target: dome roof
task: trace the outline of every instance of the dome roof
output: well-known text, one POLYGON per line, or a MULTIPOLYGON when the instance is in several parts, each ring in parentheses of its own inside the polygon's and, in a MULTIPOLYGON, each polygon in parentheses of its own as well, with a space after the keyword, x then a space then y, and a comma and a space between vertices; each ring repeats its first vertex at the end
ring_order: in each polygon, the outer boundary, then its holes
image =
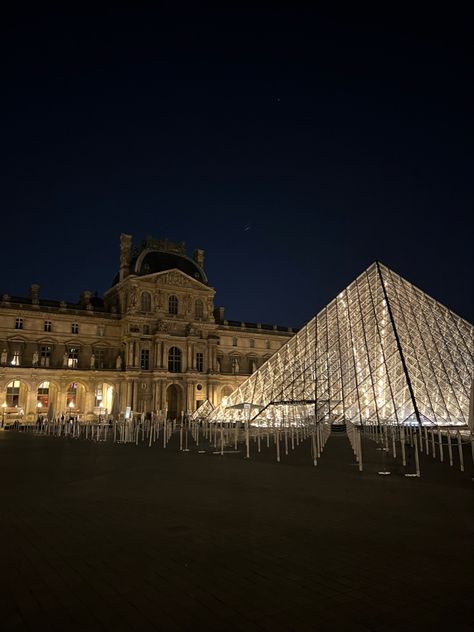
MULTIPOLYGON (((207 276, 204 271, 195 261, 183 254, 172 252, 161 251, 155 248, 146 248, 137 255, 133 257, 130 263, 130 273, 141 276, 152 274, 174 269, 179 270, 194 279, 204 284, 208 284, 207 276)), ((114 278, 112 286, 119 282, 119 273, 114 278)))

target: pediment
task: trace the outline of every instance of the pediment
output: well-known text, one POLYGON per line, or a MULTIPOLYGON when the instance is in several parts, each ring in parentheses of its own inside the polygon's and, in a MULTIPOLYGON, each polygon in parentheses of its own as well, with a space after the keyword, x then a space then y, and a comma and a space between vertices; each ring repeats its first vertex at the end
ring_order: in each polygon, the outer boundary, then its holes
POLYGON ((156 285, 159 285, 177 288, 186 288, 200 290, 212 290, 208 286, 200 282, 177 269, 173 269, 151 275, 155 278, 156 285))

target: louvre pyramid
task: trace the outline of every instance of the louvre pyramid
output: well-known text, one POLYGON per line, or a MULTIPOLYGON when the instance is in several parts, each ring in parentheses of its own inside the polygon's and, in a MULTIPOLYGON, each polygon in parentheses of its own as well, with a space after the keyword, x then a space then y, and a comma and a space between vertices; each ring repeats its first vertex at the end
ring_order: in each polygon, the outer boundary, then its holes
POLYGON ((423 424, 450 425, 467 424, 473 372, 474 327, 382 264, 375 262, 344 290, 237 389, 211 413, 210 420, 234 420, 248 418, 255 423, 265 422, 278 424, 309 419, 350 422, 359 424, 419 422, 423 424))

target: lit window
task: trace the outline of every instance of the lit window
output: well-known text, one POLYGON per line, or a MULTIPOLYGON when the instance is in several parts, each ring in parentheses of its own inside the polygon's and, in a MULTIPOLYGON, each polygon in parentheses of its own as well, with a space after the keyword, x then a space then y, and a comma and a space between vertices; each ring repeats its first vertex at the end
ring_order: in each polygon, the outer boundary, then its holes
POLYGON ((181 358, 182 354, 180 349, 176 347, 171 347, 168 354, 168 371, 176 373, 177 372, 181 372, 181 358))
POLYGON ((140 365, 142 370, 147 370, 151 367, 149 367, 150 361, 149 363, 150 355, 150 351, 147 349, 142 349, 141 352, 141 360, 140 365))
POLYGON ((11 361, 11 365, 14 366, 20 366, 20 351, 16 350, 13 353, 13 357, 11 361))
POLYGON ((8 407, 18 406, 19 402, 20 388, 20 380, 16 380, 11 382, 7 385, 6 394, 6 403, 8 407))
POLYGON ((197 371, 202 372, 204 371, 204 353, 200 352, 196 352, 196 365, 197 371))
POLYGON ((15 329, 23 329, 23 318, 19 317, 17 317, 15 323, 15 329))
POLYGON ((79 332, 79 324, 77 323, 72 323, 71 328, 71 333, 74 334, 78 334, 79 332))
POLYGON ((69 410, 76 407, 77 395, 77 383, 70 383, 68 387, 67 394, 67 400, 66 404, 69 410))
POLYGON ((147 312, 151 311, 151 297, 150 293, 146 292, 143 292, 141 296, 141 310, 147 312))
POLYGON ((168 313, 174 315, 178 314, 178 300, 177 296, 173 295, 172 294, 169 298, 168 303, 168 313))
POLYGON ((41 405, 38 408, 40 412, 42 408, 43 409, 47 409, 49 404, 49 382, 45 381, 39 385, 37 392, 37 402, 41 405))
POLYGON ((67 364, 68 368, 77 368, 78 364, 78 360, 79 350, 77 347, 69 347, 68 350, 68 359, 67 364))
POLYGON ((51 332, 52 330, 52 322, 48 320, 44 321, 44 331, 47 332, 51 332))
POLYGON ((198 319, 202 319, 204 315, 204 307, 203 302, 200 298, 195 301, 195 318, 198 319))
POLYGON ((96 390, 95 395, 95 407, 102 407, 103 395, 103 391, 102 387, 98 387, 96 390))
POLYGON ((52 347, 47 345, 45 346, 41 346, 40 353, 40 366, 45 367, 49 367, 50 363, 50 359, 52 351, 52 347))

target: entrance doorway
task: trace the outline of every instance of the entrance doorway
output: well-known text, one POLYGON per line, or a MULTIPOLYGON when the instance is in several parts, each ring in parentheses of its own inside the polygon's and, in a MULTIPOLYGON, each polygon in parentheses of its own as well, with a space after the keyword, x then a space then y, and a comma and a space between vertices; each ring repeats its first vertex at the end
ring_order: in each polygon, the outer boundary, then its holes
POLYGON ((168 419, 177 419, 181 411, 181 395, 180 388, 176 385, 173 384, 167 387, 166 396, 167 415, 168 419))

